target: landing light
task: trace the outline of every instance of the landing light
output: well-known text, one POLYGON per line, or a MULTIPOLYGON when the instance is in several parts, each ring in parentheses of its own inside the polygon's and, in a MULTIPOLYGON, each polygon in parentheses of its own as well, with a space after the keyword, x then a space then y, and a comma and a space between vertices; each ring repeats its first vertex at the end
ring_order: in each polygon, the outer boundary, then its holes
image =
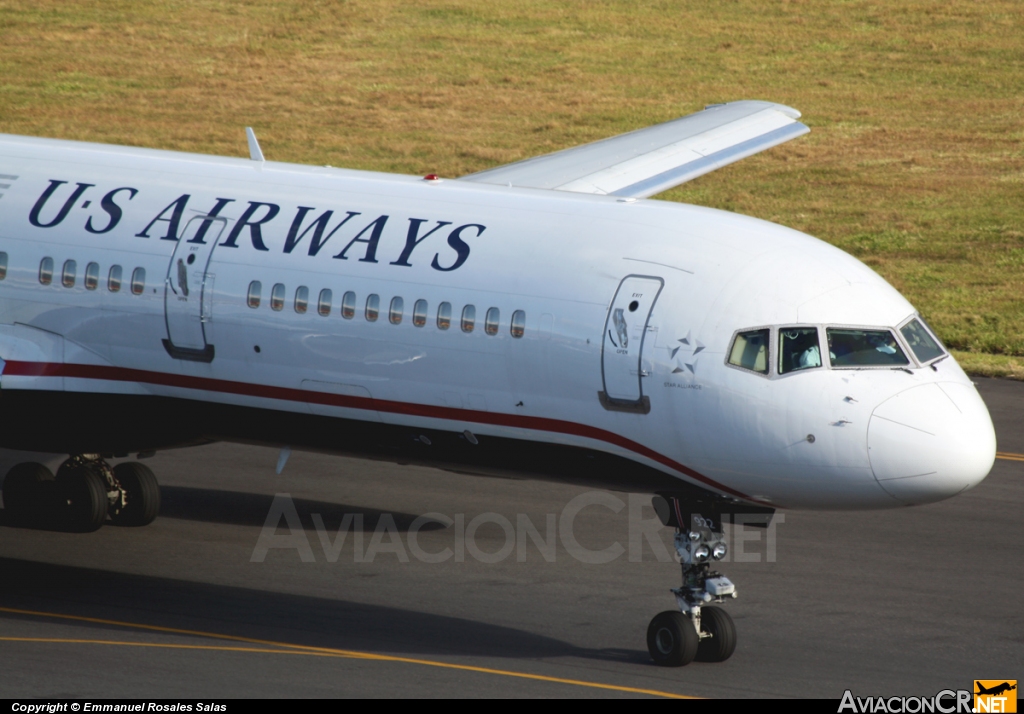
POLYGON ((688 535, 689 539, 693 542, 697 542, 701 539, 701 535, 699 532, 691 531, 688 535))
POLYGON ((712 550, 712 557, 716 560, 720 560, 726 556, 727 552, 727 547, 724 542, 720 542, 715 544, 712 550))
POLYGON ((695 562, 703 562, 707 560, 711 552, 708 546, 705 544, 700 546, 694 551, 694 555, 693 557, 695 562))

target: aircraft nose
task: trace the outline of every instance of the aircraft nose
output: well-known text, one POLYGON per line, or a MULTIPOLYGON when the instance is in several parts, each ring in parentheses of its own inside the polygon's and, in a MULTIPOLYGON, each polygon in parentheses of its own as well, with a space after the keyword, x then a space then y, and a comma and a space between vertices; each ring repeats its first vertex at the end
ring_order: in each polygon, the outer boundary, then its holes
POLYGON ((995 432, 986 406, 972 385, 958 383, 933 383, 910 388, 884 401, 874 410, 868 426, 869 458, 876 480, 886 492, 908 505, 926 503, 945 499, 976 485, 986 477, 994 464, 996 448, 995 432))

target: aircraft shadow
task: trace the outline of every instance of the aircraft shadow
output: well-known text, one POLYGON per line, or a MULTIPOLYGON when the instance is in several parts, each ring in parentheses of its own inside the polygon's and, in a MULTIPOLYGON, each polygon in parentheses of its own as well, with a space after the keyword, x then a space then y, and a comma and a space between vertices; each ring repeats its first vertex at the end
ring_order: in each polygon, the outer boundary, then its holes
MULTIPOLYGON (((264 526, 274 499, 272 495, 177 486, 161 486, 161 506, 160 517, 233 525, 264 526)), ((316 530, 311 514, 319 514, 328 530, 337 530, 346 514, 363 514, 363 531, 372 533, 375 529, 382 515, 390 512, 399 531, 407 532, 417 515, 293 497, 293 503, 304 527, 309 531, 316 530)), ((443 524, 432 522, 426 524, 420 529, 425 531, 443 529, 443 524)))
MULTIPOLYGON (((161 502, 160 517, 201 522, 260 527, 265 524, 274 498, 272 495, 177 486, 160 486, 161 502)), ((319 513, 326 529, 331 532, 337 530, 346 514, 362 514, 362 531, 371 533, 375 530, 381 517, 388 512, 393 518, 399 532, 407 532, 417 515, 293 497, 293 503, 306 531, 314 532, 316 527, 311 515, 319 513)), ((11 526, 40 530, 63 531, 58 522, 45 519, 37 523, 16 521, 0 508, 0 526, 11 526)), ((437 522, 429 522, 420 527, 420 531, 443 530, 446 526, 437 522)), ((356 520, 349 530, 354 529, 356 520)))
MULTIPOLYGON (((647 652, 612 649, 602 650, 581 648, 550 637, 466 619, 369 604, 156 577, 58 565, 0 557, 0 605, 11 608, 113 620, 311 646, 423 656, 436 655, 524 658, 574 657, 606 661, 648 663, 647 652)), ((46 618, 2 612, 0 618, 44 622, 113 633, 102 639, 122 637, 126 629, 117 625, 46 618)))

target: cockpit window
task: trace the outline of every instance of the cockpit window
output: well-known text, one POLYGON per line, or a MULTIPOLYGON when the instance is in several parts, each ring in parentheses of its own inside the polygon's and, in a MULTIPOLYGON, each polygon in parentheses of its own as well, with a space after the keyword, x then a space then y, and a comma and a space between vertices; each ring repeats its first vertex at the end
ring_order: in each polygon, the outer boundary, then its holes
POLYGON ((908 360, 892 334, 887 330, 871 330, 827 328, 827 337, 832 367, 897 366, 909 364, 908 360))
POLYGON ((922 363, 926 363, 945 354, 945 350, 932 335, 920 319, 915 319, 900 329, 902 334, 917 358, 922 363))
POLYGON ((779 374, 784 374, 799 370, 820 367, 822 363, 821 359, 817 328, 784 327, 779 330, 779 363, 778 370, 779 374))
POLYGON ((768 348, 770 337, 770 329, 761 329, 737 334, 730 352, 729 364, 763 374, 767 374, 769 362, 768 357, 768 348))

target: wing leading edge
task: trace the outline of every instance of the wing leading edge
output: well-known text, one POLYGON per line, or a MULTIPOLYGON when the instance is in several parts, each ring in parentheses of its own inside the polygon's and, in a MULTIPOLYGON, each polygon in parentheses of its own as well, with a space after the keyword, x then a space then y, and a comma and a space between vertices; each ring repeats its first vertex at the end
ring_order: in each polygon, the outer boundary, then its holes
POLYGON ((797 120, 801 112, 783 105, 759 101, 739 101, 708 107, 697 113, 675 120, 606 139, 464 176, 460 180, 636 198, 648 197, 809 132, 809 128, 797 120))

